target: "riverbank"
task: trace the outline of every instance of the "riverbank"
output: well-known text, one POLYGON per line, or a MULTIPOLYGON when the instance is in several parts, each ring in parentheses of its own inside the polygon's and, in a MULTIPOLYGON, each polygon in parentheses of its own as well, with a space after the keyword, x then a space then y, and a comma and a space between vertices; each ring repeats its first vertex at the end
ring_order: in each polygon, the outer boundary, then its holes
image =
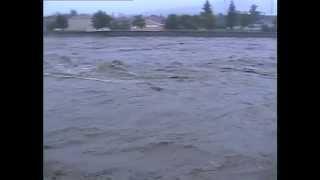
POLYGON ((86 36, 90 37, 94 36, 117 37, 137 37, 141 36, 148 37, 225 37, 254 38, 276 38, 277 36, 277 32, 250 32, 236 31, 238 32, 232 31, 189 31, 185 30, 183 31, 96 31, 92 32, 78 31, 67 31, 49 32, 45 33, 45 36, 66 37, 75 37, 86 36))

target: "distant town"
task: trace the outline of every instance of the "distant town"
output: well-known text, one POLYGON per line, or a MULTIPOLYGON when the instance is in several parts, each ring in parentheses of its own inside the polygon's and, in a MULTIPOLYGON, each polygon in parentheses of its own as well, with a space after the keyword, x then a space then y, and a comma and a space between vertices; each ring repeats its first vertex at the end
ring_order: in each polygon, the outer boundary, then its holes
POLYGON ((93 14, 83 14, 71 9, 70 13, 64 14, 58 13, 44 17, 43 24, 44 32, 57 31, 78 31, 82 32, 101 31, 115 31, 119 30, 132 31, 162 31, 183 30, 206 31, 210 30, 231 31, 251 31, 274 32, 277 30, 277 16, 269 15, 264 15, 259 11, 259 7, 257 5, 253 4, 248 11, 238 11, 233 1, 232 0, 226 13, 215 14, 212 9, 214 9, 208 0, 204 4, 202 9, 199 9, 199 14, 195 15, 181 14, 183 15, 171 14, 167 16, 157 15, 149 15, 145 16, 141 15, 126 16, 122 15, 118 16, 111 15, 104 11, 100 10, 93 14))

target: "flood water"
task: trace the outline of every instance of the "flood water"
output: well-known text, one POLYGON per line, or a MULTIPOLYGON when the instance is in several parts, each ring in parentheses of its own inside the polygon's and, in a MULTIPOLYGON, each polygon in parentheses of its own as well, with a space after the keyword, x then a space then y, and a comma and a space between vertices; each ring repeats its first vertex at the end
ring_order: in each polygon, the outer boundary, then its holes
POLYGON ((205 180, 209 179, 222 180, 244 179, 249 180, 267 180, 276 179, 277 157, 277 67, 276 38, 225 38, 159 37, 63 37, 45 37, 44 42, 44 174, 46 179, 72 179, 139 180, 205 180))

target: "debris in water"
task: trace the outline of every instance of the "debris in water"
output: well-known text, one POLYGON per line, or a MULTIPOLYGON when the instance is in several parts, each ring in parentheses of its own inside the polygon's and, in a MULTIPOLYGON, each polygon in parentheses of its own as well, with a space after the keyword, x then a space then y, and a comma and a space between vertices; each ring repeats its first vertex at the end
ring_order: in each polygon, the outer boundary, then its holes
POLYGON ((176 79, 186 79, 190 78, 186 76, 172 75, 174 76, 170 76, 167 78, 176 79))
POLYGON ((150 88, 156 91, 162 91, 163 89, 163 88, 155 86, 151 86, 150 88))
POLYGON ((105 72, 109 70, 113 70, 112 69, 124 71, 126 70, 126 66, 122 61, 118 60, 114 60, 110 63, 111 62, 105 62, 98 65, 97 66, 97 71, 100 72, 105 72))
POLYGON ((126 65, 121 61, 119 60, 114 60, 110 63, 113 65, 117 65, 122 66, 126 65))

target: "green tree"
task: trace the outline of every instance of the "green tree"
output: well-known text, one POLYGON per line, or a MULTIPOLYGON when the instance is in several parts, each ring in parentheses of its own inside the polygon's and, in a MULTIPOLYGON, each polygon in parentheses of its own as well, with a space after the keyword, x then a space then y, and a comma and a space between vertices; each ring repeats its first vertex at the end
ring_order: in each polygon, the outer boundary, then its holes
POLYGON ((76 10, 71 10, 70 12, 70 16, 77 16, 78 14, 76 10))
POLYGON ((199 15, 193 15, 192 18, 193 23, 196 27, 196 29, 199 29, 201 26, 201 16, 199 15))
POLYGON ((245 27, 247 27, 250 23, 250 15, 246 13, 242 13, 241 15, 240 13, 240 24, 242 28, 245 27))
POLYGON ((66 29, 68 26, 68 18, 66 16, 59 14, 57 14, 54 24, 51 25, 55 27, 54 28, 66 29))
POLYGON ((215 27, 215 17, 212 9, 211 6, 210 2, 207 0, 204 5, 203 9, 203 13, 202 11, 200 15, 201 17, 201 23, 202 27, 206 28, 207 29, 214 29, 215 27))
POLYGON ((257 20, 258 22, 261 13, 258 11, 257 10, 258 6, 254 4, 252 5, 251 6, 249 11, 250 17, 250 24, 254 24, 257 20))
POLYGON ((273 30, 267 25, 265 23, 263 26, 262 24, 261 30, 264 32, 269 32, 273 30))
POLYGON ((231 1, 228 11, 228 13, 226 17, 226 26, 232 29, 233 29, 234 25, 235 26, 237 22, 237 13, 235 5, 233 1, 231 1))
POLYGON ((179 27, 179 18, 176 14, 173 14, 169 15, 166 19, 165 24, 165 28, 168 29, 178 29, 179 27))
POLYGON ((139 16, 135 16, 133 21, 132 24, 134 26, 136 26, 140 28, 144 28, 146 25, 145 20, 142 15, 137 15, 139 16))
POLYGON ((102 29, 100 28, 110 27, 110 22, 111 24, 112 17, 108 15, 104 12, 103 11, 99 11, 95 13, 94 12, 92 19, 91 19, 93 27, 96 29, 102 29))
POLYGON ((56 27, 55 21, 51 21, 53 22, 47 22, 46 25, 46 30, 51 31, 53 31, 56 27))
POLYGON ((187 15, 183 15, 179 17, 179 26, 184 29, 197 29, 198 27, 197 21, 198 17, 199 16, 194 15, 196 16, 187 15))
POLYGON ((131 25, 129 20, 125 19, 121 19, 123 20, 112 20, 111 23, 110 28, 114 30, 129 30, 131 25))

